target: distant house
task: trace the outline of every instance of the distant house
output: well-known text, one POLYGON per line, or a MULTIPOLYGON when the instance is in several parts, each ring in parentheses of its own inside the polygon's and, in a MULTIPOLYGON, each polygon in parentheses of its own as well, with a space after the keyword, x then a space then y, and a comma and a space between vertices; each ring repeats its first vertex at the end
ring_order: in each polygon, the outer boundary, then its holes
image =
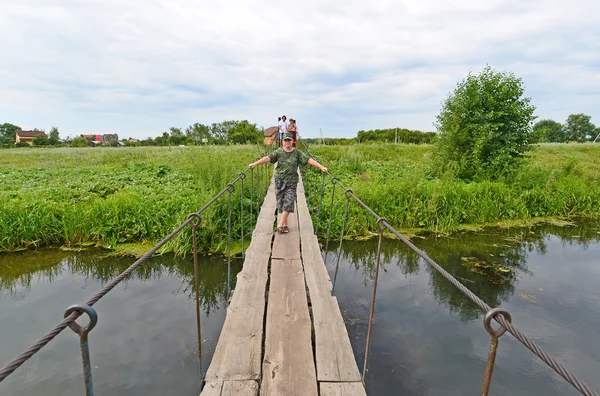
POLYGON ((45 132, 41 131, 17 131, 15 135, 15 143, 26 143, 30 145, 33 145, 33 140, 36 136, 45 135, 46 135, 45 132))
POLYGON ((94 145, 102 144, 103 142, 103 135, 95 134, 82 134, 81 137, 89 141, 94 145))
POLYGON ((118 135, 116 134, 104 134, 103 137, 103 142, 108 143, 118 141, 118 135))
POLYGON ((118 141, 118 135, 116 134, 83 134, 80 136, 90 141, 93 145, 97 145, 105 143, 107 144, 113 142, 118 141))
POLYGON ((274 140, 277 144, 277 142, 279 139, 279 135, 278 130, 279 132, 279 127, 277 126, 271 126, 273 127, 266 128, 264 131, 264 144, 266 145, 270 145, 274 140))

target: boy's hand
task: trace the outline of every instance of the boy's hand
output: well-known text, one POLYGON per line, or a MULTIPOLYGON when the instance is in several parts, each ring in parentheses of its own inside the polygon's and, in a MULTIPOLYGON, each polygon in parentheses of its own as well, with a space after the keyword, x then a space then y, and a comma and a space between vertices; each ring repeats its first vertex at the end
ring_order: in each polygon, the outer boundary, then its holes
POLYGON ((324 173, 325 172, 328 170, 326 167, 321 167, 321 169, 324 173))
POLYGON ((255 163, 252 163, 248 165, 250 169, 251 168, 252 169, 256 166, 255 163))

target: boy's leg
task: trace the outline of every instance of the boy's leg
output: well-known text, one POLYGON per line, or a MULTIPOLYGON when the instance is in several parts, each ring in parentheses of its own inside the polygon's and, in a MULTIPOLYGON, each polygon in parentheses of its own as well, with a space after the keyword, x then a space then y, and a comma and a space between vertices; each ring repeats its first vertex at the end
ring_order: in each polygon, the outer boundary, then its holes
POLYGON ((288 225, 287 221, 290 213, 291 212, 283 211, 281 215, 280 224, 280 226, 286 226, 288 225))
POLYGON ((291 182, 286 184, 282 186, 281 193, 281 203, 280 207, 281 211, 279 226, 283 227, 288 225, 288 217, 290 213, 294 210, 294 206, 296 199, 296 195, 297 183, 291 182))

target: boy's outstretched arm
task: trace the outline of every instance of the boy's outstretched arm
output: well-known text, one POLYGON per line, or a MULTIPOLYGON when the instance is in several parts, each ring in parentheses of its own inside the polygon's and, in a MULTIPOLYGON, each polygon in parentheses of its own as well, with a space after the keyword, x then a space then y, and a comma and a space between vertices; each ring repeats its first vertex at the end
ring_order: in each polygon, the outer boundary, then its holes
POLYGON ((312 158, 309 158, 308 163, 309 165, 317 167, 324 172, 327 171, 327 168, 322 165, 318 162, 312 158))
POLYGON ((257 166, 265 163, 270 162, 270 157, 268 156, 266 156, 250 164, 249 165, 250 168, 253 168, 257 166))

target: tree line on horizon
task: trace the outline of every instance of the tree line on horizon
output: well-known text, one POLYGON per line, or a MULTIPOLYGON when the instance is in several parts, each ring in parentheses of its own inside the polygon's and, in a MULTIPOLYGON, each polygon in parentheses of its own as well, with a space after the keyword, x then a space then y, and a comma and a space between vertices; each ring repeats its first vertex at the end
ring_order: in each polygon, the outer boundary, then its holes
MULTIPOLYGON (((121 139, 122 143, 127 146, 150 146, 256 144, 262 143, 264 129, 246 120, 231 120, 209 125, 195 123, 185 128, 172 127, 158 136, 144 139, 121 139)), ((530 126, 535 117, 531 109, 529 118, 518 128, 527 145, 538 143, 560 143, 594 141, 600 137, 600 127, 596 127, 591 121, 591 117, 582 113, 569 115, 564 124, 548 119, 541 120, 530 126)), ((355 138, 303 138, 306 143, 319 143, 329 145, 348 145, 360 143, 436 144, 446 132, 445 124, 439 122, 440 117, 454 117, 467 109, 462 103, 460 108, 443 108, 438 118, 437 132, 425 132, 403 128, 391 128, 358 131, 355 138)), ((482 109, 477 109, 474 120, 463 121, 451 128, 466 133, 464 143, 473 142, 473 132, 468 132, 472 126, 480 127, 490 124, 488 120, 497 109, 491 107, 492 102, 496 108, 506 107, 503 112, 510 110, 510 101, 492 101, 492 95, 486 95, 479 105, 482 109), (493 112, 482 120, 480 114, 486 114, 487 110, 493 112)), ((467 91, 467 82, 475 83, 485 86, 492 80, 496 84, 505 84, 522 94, 521 81, 512 75, 499 73, 487 67, 479 76, 470 75, 463 83, 461 95, 475 96, 475 90, 467 91)), ((83 147, 93 145, 90 139, 81 135, 72 139, 60 139, 58 127, 53 126, 49 134, 36 136, 33 140, 33 146, 60 146, 83 147)), ((15 143, 15 133, 23 129, 19 126, 8 123, 0 124, 0 148, 29 147, 27 143, 15 143)), ((493 125, 499 140, 501 135, 509 132, 496 125, 518 125, 506 115, 504 116, 508 121, 493 125)), ((482 93, 486 89, 478 88, 482 93)), ((445 103, 446 107, 453 103, 445 103)), ((33 131, 41 131, 35 127, 33 131)), ((526 105, 531 100, 527 98, 526 105)), ((520 118, 515 114, 514 119, 520 118)), ((119 144, 113 141, 112 145, 119 144)))
MULTIPOLYGON (((239 144, 254 144, 263 142, 263 128, 258 127, 247 120, 231 120, 207 125, 195 123, 185 128, 172 127, 158 136, 137 140, 121 139, 125 146, 162 146, 185 145, 198 145, 209 144, 216 145, 239 144)), ((63 140, 60 139, 58 128, 53 126, 49 134, 36 136, 33 140, 34 146, 60 146, 83 147, 92 145, 91 140, 80 135, 72 139, 67 138, 63 140)), ((28 143, 14 143, 16 133, 23 129, 19 126, 8 123, 0 124, 0 148, 29 147, 28 143)), ((42 131, 34 127, 33 131, 42 131)))
POLYGON ((361 143, 386 143, 409 144, 433 144, 437 138, 436 132, 424 132, 417 130, 410 130, 406 128, 386 128, 388 129, 361 130, 357 132, 357 136, 352 138, 302 138, 308 144, 318 143, 328 145, 349 145, 361 143))
POLYGON ((216 145, 239 144, 253 144, 262 143, 264 129, 255 124, 251 124, 248 120, 231 120, 207 125, 195 123, 184 129, 182 128, 172 127, 155 138, 149 137, 138 142, 126 142, 126 145, 153 146, 186 145, 200 145, 207 144, 216 145))
POLYGON ((538 142, 558 143, 577 142, 594 141, 600 134, 600 126, 596 127, 591 121, 591 116, 580 113, 578 114, 572 114, 568 116, 566 122, 563 124, 550 119, 544 119, 537 122, 533 127, 533 133, 538 142))

